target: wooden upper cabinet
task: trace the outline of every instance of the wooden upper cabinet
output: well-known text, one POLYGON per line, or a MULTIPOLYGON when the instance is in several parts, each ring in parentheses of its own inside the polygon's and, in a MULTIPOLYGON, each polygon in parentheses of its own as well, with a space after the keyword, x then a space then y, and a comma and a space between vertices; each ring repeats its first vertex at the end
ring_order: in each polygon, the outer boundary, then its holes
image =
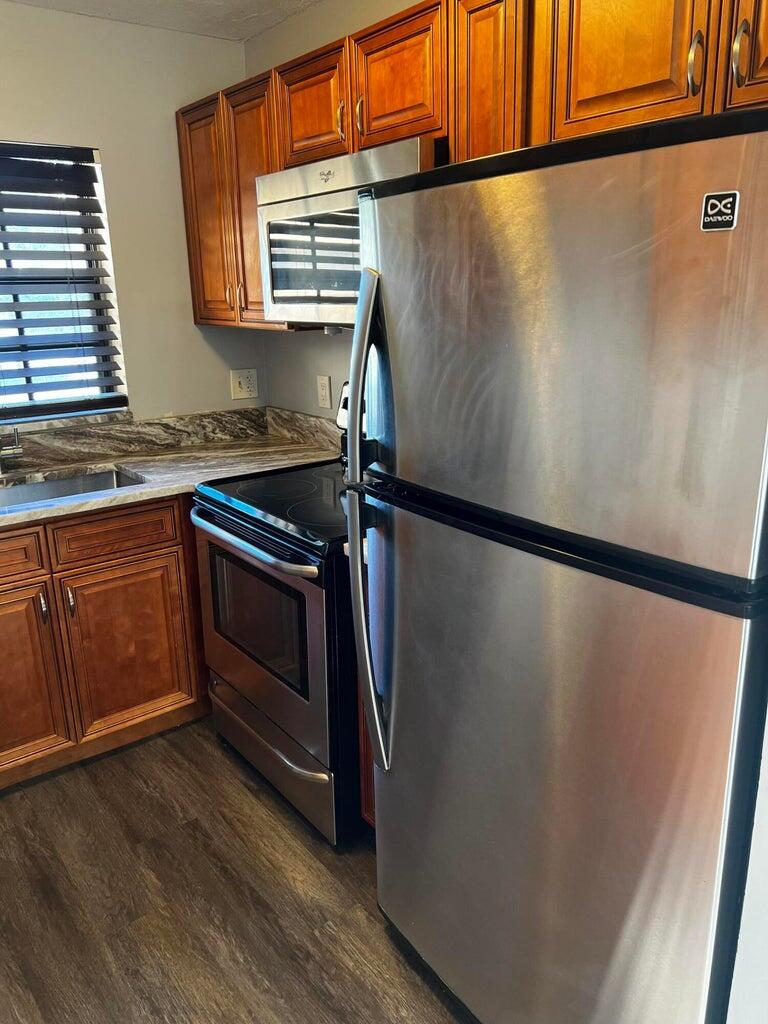
POLYGON ((553 137, 563 138, 606 129, 681 116, 710 112, 713 108, 718 20, 718 6, 714 0, 625 0, 609 3, 604 0, 556 0, 553 137))
POLYGON ((186 614, 183 601, 182 562, 177 550, 155 556, 59 578, 61 616, 64 623, 84 739, 133 723, 194 700, 187 646, 186 614))
POLYGON ((346 41, 342 40, 279 67, 274 72, 276 85, 279 125, 280 167, 289 167, 351 152, 351 134, 349 130, 349 97, 346 41))
POLYGON ((453 0, 450 40, 451 92, 453 107, 451 122, 451 159, 458 161, 484 156, 515 148, 522 144, 525 49, 524 0, 453 0))
POLYGON ((768 4, 754 0, 735 0, 725 3, 722 22, 718 90, 718 110, 768 104, 768 4))
POLYGON ((350 43, 356 148, 365 148, 417 135, 444 133, 447 127, 447 33, 445 0, 429 0, 350 37, 350 43))
POLYGON ((192 108, 186 108, 177 114, 177 119, 194 314, 197 323, 234 324, 237 319, 234 297, 230 214, 218 95, 192 108))
POLYGON ((263 326, 264 306, 259 242, 255 177, 275 171, 278 165, 273 99, 273 78, 268 74, 228 90, 223 93, 223 112, 232 194, 234 254, 236 269, 236 301, 239 323, 263 326))
POLYGON ((73 744, 73 739, 67 719, 61 682, 56 661, 51 623, 52 598, 46 582, 0 591, 0 649, 3 653, 3 668, 0 674, 0 772, 73 744))

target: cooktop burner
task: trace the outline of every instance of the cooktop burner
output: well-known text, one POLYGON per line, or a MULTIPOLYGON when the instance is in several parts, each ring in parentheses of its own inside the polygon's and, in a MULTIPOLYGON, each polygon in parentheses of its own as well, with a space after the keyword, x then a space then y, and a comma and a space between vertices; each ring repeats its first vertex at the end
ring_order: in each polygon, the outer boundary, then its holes
POLYGON ((230 512, 256 520, 275 531, 301 539, 315 546, 327 547, 331 543, 345 541, 347 533, 346 519, 340 497, 344 489, 341 461, 336 461, 273 471, 258 476, 229 478, 199 485, 198 491, 208 498, 227 506, 230 512))
POLYGON ((250 479, 238 485, 236 492, 238 497, 248 502, 260 504, 269 499, 296 499, 312 494, 315 489, 315 484, 308 480, 297 478, 285 478, 277 476, 266 479, 250 479))

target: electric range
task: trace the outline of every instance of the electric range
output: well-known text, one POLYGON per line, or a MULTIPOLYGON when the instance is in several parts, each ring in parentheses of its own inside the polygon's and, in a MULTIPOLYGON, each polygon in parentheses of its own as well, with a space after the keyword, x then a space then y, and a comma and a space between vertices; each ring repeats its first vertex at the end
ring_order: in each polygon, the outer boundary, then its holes
POLYGON ((250 476, 231 477, 198 485, 191 517, 196 530, 202 598, 205 656, 211 674, 210 691, 216 730, 245 757, 335 845, 350 836, 359 826, 359 785, 357 767, 356 677, 347 560, 344 552, 347 530, 341 498, 344 488, 342 461, 332 460, 250 476))

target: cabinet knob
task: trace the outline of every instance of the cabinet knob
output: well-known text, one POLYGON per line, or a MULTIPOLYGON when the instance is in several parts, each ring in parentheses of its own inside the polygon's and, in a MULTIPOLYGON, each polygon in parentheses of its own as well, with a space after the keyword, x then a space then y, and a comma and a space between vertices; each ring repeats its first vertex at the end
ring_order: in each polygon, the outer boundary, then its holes
POLYGON ((67 586, 66 590, 67 602, 70 616, 74 617, 76 611, 76 607, 75 596, 71 588, 67 586))
POLYGON ((699 28, 694 36, 689 49, 687 65, 687 76, 689 91, 691 96, 696 96, 700 92, 703 81, 706 52, 703 32, 699 28), (695 75, 697 50, 701 49, 702 63, 701 77, 697 80, 695 75))
POLYGON ((734 83, 737 88, 741 88, 745 85, 747 78, 747 73, 742 71, 742 53, 744 46, 745 40, 750 41, 751 28, 749 20, 745 18, 740 24, 735 36, 732 49, 732 68, 734 83))
POLYGON ((49 620, 49 611, 47 601, 44 593, 42 590, 38 592, 38 597, 41 615, 42 620, 44 624, 47 624, 49 620))

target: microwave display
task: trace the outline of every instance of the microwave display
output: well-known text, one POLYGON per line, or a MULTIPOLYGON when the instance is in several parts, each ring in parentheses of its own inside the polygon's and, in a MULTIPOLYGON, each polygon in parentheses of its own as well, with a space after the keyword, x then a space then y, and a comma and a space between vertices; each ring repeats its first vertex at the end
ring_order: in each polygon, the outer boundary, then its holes
POLYGON ((273 302, 283 304, 329 303, 354 306, 358 296, 361 265, 359 215, 356 208, 269 222, 268 227, 271 291, 273 302))

